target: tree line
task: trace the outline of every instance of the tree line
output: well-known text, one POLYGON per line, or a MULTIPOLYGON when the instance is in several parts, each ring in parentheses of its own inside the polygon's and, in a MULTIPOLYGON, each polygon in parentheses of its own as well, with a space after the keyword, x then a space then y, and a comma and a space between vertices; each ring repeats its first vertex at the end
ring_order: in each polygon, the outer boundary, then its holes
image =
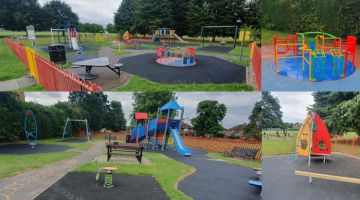
MULTIPOLYGON (((114 17, 114 28, 121 34, 128 30, 132 34, 151 34, 151 29, 164 28, 172 28, 176 30, 176 34, 181 36, 186 35, 199 37, 202 26, 237 26, 241 27, 247 24, 247 27, 260 28, 260 0, 247 1, 245 0, 224 0, 220 1, 216 0, 153 0, 123 0, 114 17)), ((235 28, 224 28, 222 29, 209 29, 204 35, 214 35, 226 37, 234 37, 235 28)))
MULTIPOLYGON (((357 135, 360 135, 360 92, 313 92, 312 95, 314 99, 314 104, 304 108, 304 112, 307 112, 309 109, 315 112, 322 118, 328 129, 329 133, 333 135, 337 134, 342 135, 348 132, 356 132, 357 135)), ((277 128, 289 128, 289 123, 284 123, 282 120, 283 113, 280 109, 281 107, 278 98, 272 96, 270 92, 262 92, 262 129, 277 128)), ((301 126, 301 122, 293 124, 301 126)))
POLYGON ((8 0, 2 0, 0 3, 0 28, 3 28, 7 30, 18 31, 24 31, 28 25, 33 25, 36 31, 50 31, 50 28, 57 29, 61 25, 68 24, 72 24, 78 27, 81 32, 86 32, 95 33, 104 32, 104 28, 102 25, 91 23, 80 23, 78 14, 72 11, 72 8, 67 4, 58 0, 54 0, 47 2, 42 6, 39 4, 38 0, 8 0))
MULTIPOLYGON (((62 135, 67 118, 72 119, 87 119, 89 125, 90 131, 99 131, 103 128, 113 131, 126 130, 126 122, 122 107, 121 102, 113 101, 109 102, 106 95, 102 93, 83 93, 79 92, 75 93, 70 93, 68 102, 58 102, 51 106, 46 106, 33 102, 26 102, 16 99, 18 93, 10 92, 0 92, 0 143, 7 142, 12 142, 20 140, 26 140, 24 129, 24 123, 26 111, 31 110, 35 116, 38 128, 38 139, 62 137, 62 135)), ((27 121, 27 130, 30 132, 35 130, 35 124, 31 116, 28 116, 27 121)), ((76 122, 72 122, 72 130, 85 130, 85 123, 76 122)))
POLYGON ((325 32, 340 37, 345 38, 348 36, 360 37, 360 28, 358 25, 360 21, 359 15, 360 11, 360 0, 285 0, 262 0, 261 6, 262 12, 262 27, 267 29, 290 32, 290 33, 309 32, 325 32))

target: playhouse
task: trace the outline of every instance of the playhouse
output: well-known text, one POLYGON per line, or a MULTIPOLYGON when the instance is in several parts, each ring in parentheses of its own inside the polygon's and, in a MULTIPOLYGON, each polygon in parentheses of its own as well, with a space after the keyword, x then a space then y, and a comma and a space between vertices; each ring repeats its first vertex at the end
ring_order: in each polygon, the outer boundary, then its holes
POLYGON ((354 66, 356 43, 357 39, 352 36, 348 36, 346 40, 343 40, 339 37, 334 36, 330 34, 319 32, 308 32, 304 33, 296 33, 296 35, 291 35, 286 38, 276 38, 275 33, 274 36, 275 62, 271 65, 274 72, 282 76, 292 79, 304 81, 332 81, 348 77, 355 72, 355 64, 354 66), (316 35, 316 37, 312 38, 305 42, 305 35, 316 35), (332 45, 326 45, 325 41, 329 41, 333 43, 332 45), (352 62, 348 59, 352 54, 352 62))
POLYGON ((134 129, 130 130, 130 134, 126 138, 126 143, 138 143, 147 141, 153 143, 153 149, 158 148, 162 150, 166 149, 169 139, 170 133, 173 139, 176 146, 176 150, 183 156, 191 156, 192 152, 186 149, 184 144, 180 136, 180 133, 184 110, 184 107, 180 107, 176 101, 170 101, 162 107, 158 108, 157 117, 150 121, 148 117, 147 113, 135 113, 134 120, 134 129), (175 110, 181 110, 181 115, 180 119, 173 119, 175 110), (158 131, 165 131, 165 133, 162 141, 159 141, 158 131), (167 114, 167 119, 161 119, 161 113, 167 114), (143 124, 136 125, 142 119, 143 124))
POLYGON ((293 152, 289 157, 286 162, 290 159, 290 162, 295 159, 296 159, 297 155, 309 156, 308 166, 310 166, 310 161, 311 157, 318 156, 324 156, 324 164, 325 162, 325 156, 328 155, 330 159, 331 149, 331 144, 330 137, 329 133, 325 124, 321 118, 317 113, 308 110, 308 115, 302 124, 298 132, 296 144, 295 148, 293 152), (291 157, 294 152, 295 154, 291 160, 291 157))
MULTIPOLYGON (((156 62, 160 64, 172 66, 182 67, 187 66, 192 66, 196 64, 195 57, 195 49, 191 47, 187 49, 185 48, 175 47, 177 48, 157 48, 157 57, 156 62)), ((165 45, 166 44, 162 45, 165 46, 165 45)))

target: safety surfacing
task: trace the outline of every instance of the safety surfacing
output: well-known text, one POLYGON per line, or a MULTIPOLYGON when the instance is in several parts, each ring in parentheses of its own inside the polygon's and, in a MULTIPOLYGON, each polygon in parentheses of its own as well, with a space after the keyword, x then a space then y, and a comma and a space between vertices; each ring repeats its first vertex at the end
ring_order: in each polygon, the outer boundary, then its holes
POLYGON ((33 147, 35 148, 30 148, 32 147, 28 144, 10 144, 8 145, 0 145, 0 154, 22 155, 27 154, 33 154, 46 153, 63 152, 67 150, 72 149, 71 147, 60 145, 50 145, 38 144, 33 147))
MULTIPOLYGON (((343 74, 343 60, 340 58, 334 58, 335 64, 335 70, 333 64, 333 60, 332 55, 326 54, 326 59, 320 58, 312 59, 313 65, 313 75, 314 81, 318 82, 325 81, 332 81, 346 78, 351 75, 355 72, 355 67, 351 61, 347 61, 346 73, 344 77, 340 76, 343 74), (322 71, 322 67, 324 68, 322 71)), ((285 59, 278 59, 278 66, 279 72, 277 72, 276 66, 276 62, 272 63, 272 68, 273 72, 285 77, 292 79, 304 81, 309 81, 309 65, 305 60, 304 69, 303 71, 303 58, 287 58, 285 59)), ((309 53, 305 53, 305 59, 310 60, 309 53)), ((295 55, 289 55, 284 57, 290 57, 295 55)), ((301 54, 298 55, 301 56, 301 54)))
POLYGON ((52 199, 56 200, 71 199, 79 199, 94 200, 105 199, 109 200, 116 199, 137 199, 160 200, 168 200, 170 199, 154 177, 148 176, 127 175, 121 174, 113 174, 112 180, 113 188, 106 188, 103 186, 104 182, 104 173, 100 173, 100 177, 96 181, 96 173, 92 173, 70 172, 56 182, 34 199, 37 200, 47 200, 52 199))

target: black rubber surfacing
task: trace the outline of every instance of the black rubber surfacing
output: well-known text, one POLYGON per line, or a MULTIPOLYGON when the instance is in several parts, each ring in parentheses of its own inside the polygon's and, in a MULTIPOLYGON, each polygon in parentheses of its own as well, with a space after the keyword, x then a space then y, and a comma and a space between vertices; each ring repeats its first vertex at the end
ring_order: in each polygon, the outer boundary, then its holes
MULTIPOLYGON (((38 196, 34 200, 58 200, 71 199, 78 200, 82 199, 87 200, 115 200, 122 199, 126 200, 135 199, 158 200, 168 200, 170 199, 158 183, 154 177, 146 176, 129 175, 117 174, 113 174, 113 188, 107 188, 103 187, 104 181, 104 173, 101 173, 98 182, 95 178, 97 173, 70 172, 48 188, 38 196)), ((93 168, 97 167, 95 164, 93 168)))
POLYGON ((38 144, 33 148, 28 144, 10 144, 8 145, 0 145, 0 154, 10 154, 14 155, 14 154, 18 155, 31 154, 50 153, 59 152, 63 152, 67 150, 72 149, 71 147, 60 145, 48 145, 38 144))
POLYGON ((162 84, 177 84, 181 83, 188 84, 200 84, 213 83, 215 84, 246 83, 246 67, 235 64, 215 57, 209 56, 196 55, 196 65, 187 67, 178 67, 162 65, 156 62, 156 53, 149 53, 136 56, 128 57, 120 59, 119 62, 125 64, 120 70, 143 78, 144 78, 150 81, 162 84))

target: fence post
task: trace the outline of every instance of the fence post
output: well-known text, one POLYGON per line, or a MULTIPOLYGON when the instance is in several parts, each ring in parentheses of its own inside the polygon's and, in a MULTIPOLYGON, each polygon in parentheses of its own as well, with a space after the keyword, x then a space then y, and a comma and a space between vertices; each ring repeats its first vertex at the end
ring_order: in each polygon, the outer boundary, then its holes
POLYGON ((335 136, 335 151, 337 151, 337 133, 335 136))
POLYGON ((354 151, 355 139, 355 134, 353 137, 352 151, 352 155, 354 155, 354 151))

